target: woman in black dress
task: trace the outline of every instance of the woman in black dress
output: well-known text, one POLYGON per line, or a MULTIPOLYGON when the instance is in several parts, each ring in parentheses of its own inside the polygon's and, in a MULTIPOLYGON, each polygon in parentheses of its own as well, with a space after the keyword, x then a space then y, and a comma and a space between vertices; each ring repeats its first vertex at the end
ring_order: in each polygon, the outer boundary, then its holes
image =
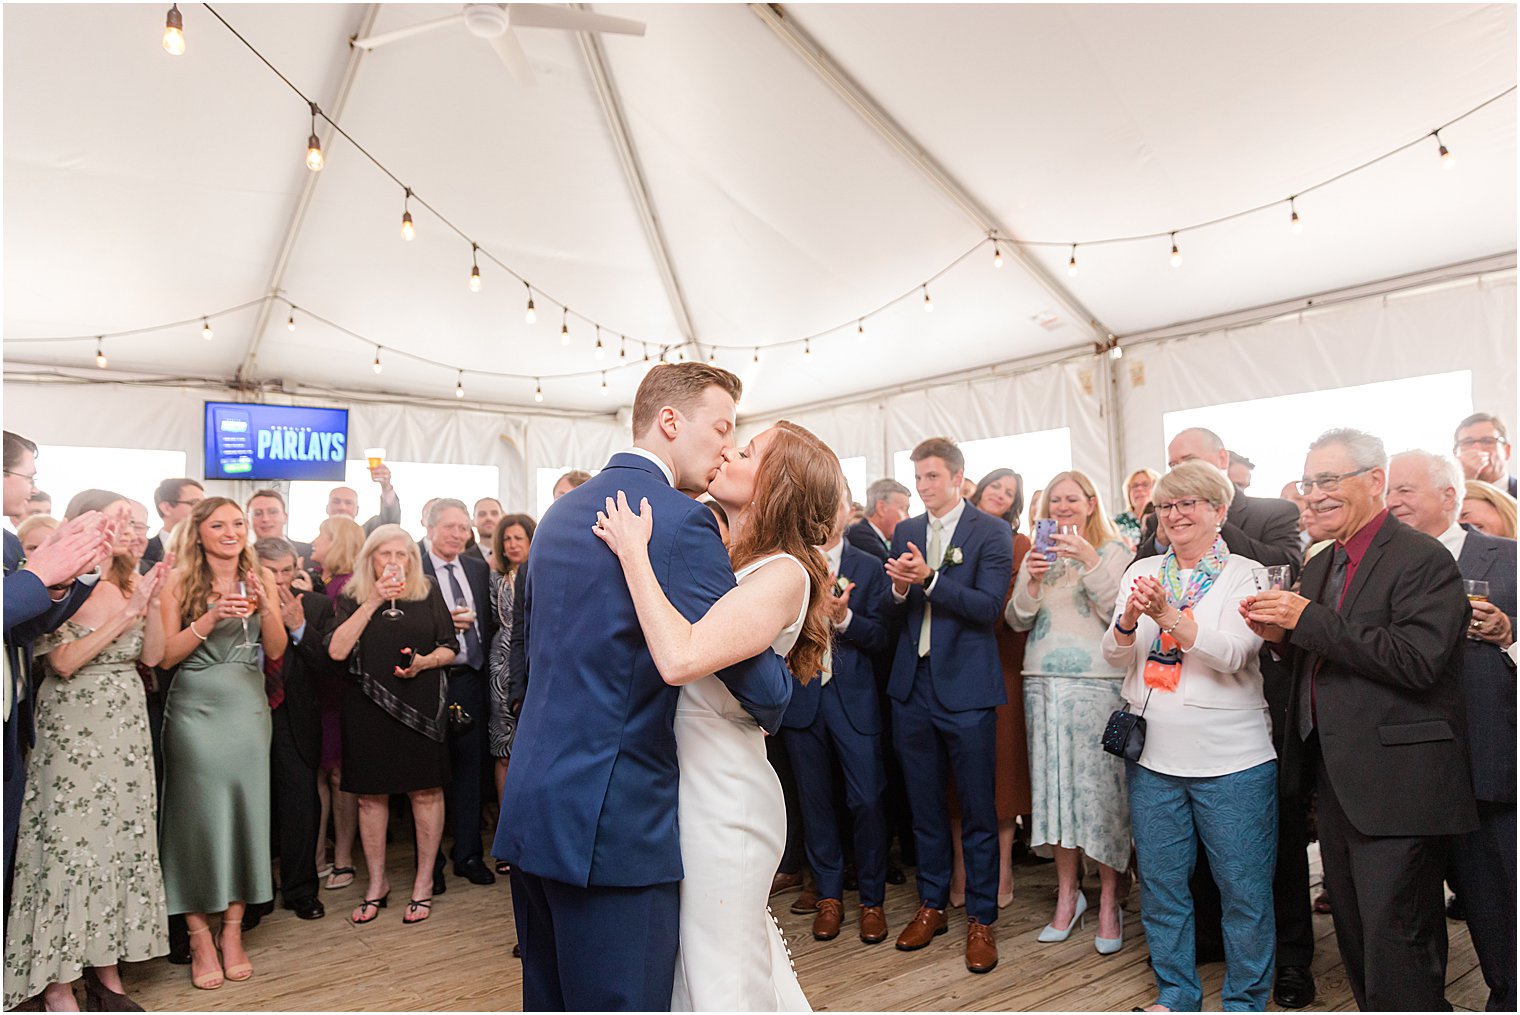
POLYGON ((328 639, 331 658, 347 662, 350 679, 344 694, 341 734, 343 752, 342 789, 359 796, 359 825, 369 879, 364 899, 350 917, 355 924, 371 922, 387 904, 389 887, 384 870, 389 794, 406 793, 410 798, 416 832, 417 871, 403 923, 417 923, 429 918, 434 864, 444 821, 443 785, 448 781, 447 670, 458 650, 453 620, 438 588, 423 572, 418 547, 399 525, 381 525, 367 538, 336 608, 338 625, 328 639))

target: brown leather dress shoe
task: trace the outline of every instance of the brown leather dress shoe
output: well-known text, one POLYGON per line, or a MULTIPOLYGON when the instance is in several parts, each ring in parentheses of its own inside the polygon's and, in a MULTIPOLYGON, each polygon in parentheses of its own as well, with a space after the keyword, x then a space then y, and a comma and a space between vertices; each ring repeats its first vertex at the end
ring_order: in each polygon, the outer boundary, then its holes
POLYGON ((997 947, 991 926, 968 920, 968 929, 966 951, 966 968, 973 973, 986 973, 995 967, 998 962, 997 947))
POLYGON ((817 913, 813 926, 813 935, 816 940, 825 941, 834 939, 839 935, 842 923, 842 900, 826 898, 818 900, 817 913))
POLYGON ((773 880, 769 895, 773 896, 781 892, 800 886, 802 882, 802 875, 798 873, 785 874, 779 872, 773 876, 773 880))
POLYGON ((928 945, 934 937, 947 932, 946 918, 943 911, 921 904, 911 921, 897 939, 896 946, 899 950, 907 951, 920 949, 928 945))
POLYGON ((859 936, 861 941, 868 944, 881 943, 887 935, 888 929, 882 906, 860 906, 860 925, 859 936))
POLYGON ((790 912, 799 915, 814 913, 818 910, 819 901, 816 883, 809 883, 803 890, 798 897, 790 906, 790 912))

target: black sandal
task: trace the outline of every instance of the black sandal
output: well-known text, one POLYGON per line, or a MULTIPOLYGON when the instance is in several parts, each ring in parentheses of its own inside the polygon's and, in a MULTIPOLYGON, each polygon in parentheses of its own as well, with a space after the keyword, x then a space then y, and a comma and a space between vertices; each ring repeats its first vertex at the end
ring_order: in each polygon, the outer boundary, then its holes
POLYGON ((354 867, 333 867, 326 876, 324 888, 328 890, 340 890, 353 884, 356 872, 354 867), (331 883, 334 878, 339 878, 347 876, 348 880, 336 885, 331 883))
POLYGON ((505 861, 498 861, 495 866, 495 873, 500 876, 509 876, 511 871, 511 864, 505 861))
POLYGON ((362 912, 365 908, 375 908, 375 914, 364 919, 357 919, 350 917, 351 922, 356 925, 369 923, 378 918, 379 909, 387 908, 389 892, 384 896, 378 899, 363 899, 359 907, 362 912))
POLYGON ((418 900, 413 899, 409 901, 406 913, 403 917, 403 923, 407 925, 413 925, 425 922, 430 918, 431 899, 418 900), (428 914, 416 919, 411 919, 412 914, 420 910, 428 914))

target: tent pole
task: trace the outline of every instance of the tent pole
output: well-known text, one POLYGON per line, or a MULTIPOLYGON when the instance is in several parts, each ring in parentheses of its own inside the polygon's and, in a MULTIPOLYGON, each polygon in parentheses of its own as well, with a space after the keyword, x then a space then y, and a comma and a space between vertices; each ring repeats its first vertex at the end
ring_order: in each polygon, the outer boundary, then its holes
POLYGON ((1111 331, 1018 243, 1016 238, 959 182, 936 159, 881 107, 879 103, 838 65, 826 51, 791 18, 781 4, 751 3, 748 8, 797 54, 821 80, 832 88, 867 125, 877 132, 984 232, 1005 241, 1009 253, 1070 319, 1089 331, 1095 341, 1106 342, 1111 331))
MULTIPOLYGON (((274 296, 279 293, 316 188, 323 174, 303 168, 303 184, 274 263, 266 291, 269 295, 260 308, 237 374, 238 383, 249 382, 256 367, 258 351, 275 303, 274 296)), ((340 118, 350 96, 357 72, 366 51, 351 45, 352 39, 366 36, 372 33, 381 5, 377 3, 368 5, 362 14, 355 34, 351 36, 348 57, 333 103, 323 111, 334 121, 340 118)), ((321 124, 318 129, 326 151, 334 133, 329 125, 321 124)))

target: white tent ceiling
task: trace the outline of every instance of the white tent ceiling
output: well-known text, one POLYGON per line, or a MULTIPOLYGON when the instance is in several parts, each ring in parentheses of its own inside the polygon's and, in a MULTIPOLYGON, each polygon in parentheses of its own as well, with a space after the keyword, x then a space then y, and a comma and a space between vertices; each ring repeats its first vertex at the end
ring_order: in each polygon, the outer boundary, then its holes
MULTIPOLYGON (((485 263, 483 292, 469 292, 470 246, 414 203, 417 240, 400 239, 401 189, 339 137, 326 142, 327 168, 314 179, 303 164, 306 106, 199 4, 184 8, 188 52, 172 59, 158 45, 163 6, 7 5, 4 11, 5 369, 92 367, 93 342, 19 345, 17 339, 119 331, 207 313, 281 289, 296 304, 386 347, 386 372, 371 372, 372 349, 300 313, 291 334, 283 303, 216 318, 209 344, 194 325, 106 342, 112 370, 227 379, 250 357, 246 378, 336 390, 447 397, 456 372, 400 358, 407 351, 462 368, 469 400, 530 406, 540 376, 547 407, 599 411, 630 401, 640 371, 609 369, 610 399, 596 378, 555 375, 617 366, 617 332, 657 347, 684 341, 577 37, 538 29, 521 33, 539 85, 518 87, 489 47, 456 25, 355 56, 347 41, 368 22, 379 33, 439 16, 451 5, 225 5, 216 9, 294 83, 330 111, 351 63, 352 84, 337 122, 415 191, 538 289, 538 324, 523 323, 524 286, 485 263), (607 325, 608 360, 593 359, 591 327, 572 318, 572 345, 560 347, 558 301, 607 325), (304 216, 294 222, 304 186, 314 185, 304 216)), ((1185 264, 1170 268, 1167 239, 1079 248, 1080 275, 1068 278, 1066 246, 1025 248, 1043 281, 1009 253, 1000 272, 982 247, 932 285, 935 313, 923 314, 918 293, 868 319, 863 344, 852 321, 935 274, 985 235, 981 226, 818 76, 760 12, 743 5, 596 5, 648 24, 645 38, 606 37, 604 50, 697 343, 742 347, 717 356, 747 379, 746 413, 829 399, 1294 297, 1515 250, 1515 93, 1442 132, 1460 165, 1443 173, 1431 140, 1299 200, 1304 235, 1289 234, 1287 205, 1179 236, 1185 264), (753 357, 750 350, 849 323, 834 336, 753 357)), ((1503 5, 1140 6, 787 5, 782 21, 800 27, 1003 231, 1016 239, 1066 242, 1179 228, 1287 196, 1411 140, 1515 85, 1516 9, 1503 5)))

